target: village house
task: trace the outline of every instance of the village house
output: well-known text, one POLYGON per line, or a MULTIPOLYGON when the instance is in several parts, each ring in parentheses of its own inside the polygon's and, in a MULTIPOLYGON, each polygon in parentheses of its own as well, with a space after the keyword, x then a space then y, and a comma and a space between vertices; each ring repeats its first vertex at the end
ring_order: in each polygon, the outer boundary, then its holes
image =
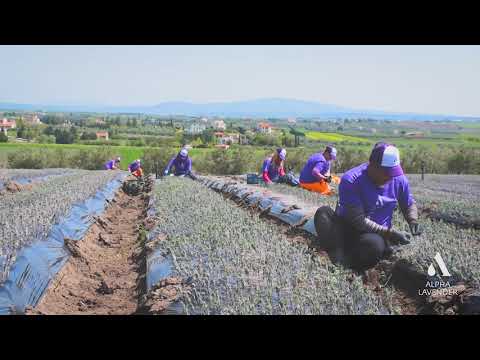
POLYGON ((265 122, 259 122, 257 126, 257 131, 264 134, 271 134, 272 130, 272 126, 269 124, 265 122))
POLYGON ((404 135, 407 137, 420 138, 424 137, 424 133, 422 132, 409 132, 404 135))
POLYGON ((105 131, 99 131, 101 132, 96 132, 97 140, 101 139, 104 140, 109 140, 109 133, 105 131))
POLYGON ((287 122, 290 124, 296 124, 296 119, 294 118, 288 118, 287 122))
POLYGON ((224 137, 224 132, 214 132, 213 136, 214 135, 217 139, 224 137))
MULTIPOLYGON (((219 140, 219 144, 223 144, 230 145, 234 143, 235 141, 234 137, 231 135, 224 135, 217 140, 219 140)), ((237 140, 238 142, 238 139, 237 140)))
POLYGON ((0 120, 0 132, 3 132, 6 136, 9 129, 13 129, 16 128, 16 124, 15 120, 9 120, 6 118, 4 118, 0 120))
POLYGON ((186 131, 187 133, 192 134, 199 134, 206 130, 206 125, 198 123, 194 123, 190 125, 190 126, 186 131))
POLYGON ((235 143, 239 141, 240 134, 238 133, 234 133, 229 135, 233 141, 234 143, 235 141, 235 143))
POLYGON ((215 145, 216 148, 220 148, 226 150, 230 147, 228 144, 219 144, 215 145))
POLYGON ((32 125, 36 125, 41 123, 40 119, 37 114, 23 114, 21 117, 22 120, 26 123, 32 125))
POLYGON ((218 130, 225 130, 226 128, 225 122, 222 120, 218 120, 214 121, 214 128, 218 130))

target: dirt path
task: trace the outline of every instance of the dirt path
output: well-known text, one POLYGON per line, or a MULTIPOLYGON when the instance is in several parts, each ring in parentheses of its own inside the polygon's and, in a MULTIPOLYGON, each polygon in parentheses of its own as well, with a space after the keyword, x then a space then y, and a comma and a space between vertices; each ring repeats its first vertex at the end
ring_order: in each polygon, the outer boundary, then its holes
POLYGON ((65 241, 72 254, 68 262, 57 275, 39 304, 30 314, 133 314, 137 310, 139 295, 137 285, 143 271, 138 258, 140 254, 139 233, 138 227, 144 218, 147 200, 144 195, 132 197, 119 190, 114 199, 106 211, 91 227, 84 238, 80 241, 65 241))

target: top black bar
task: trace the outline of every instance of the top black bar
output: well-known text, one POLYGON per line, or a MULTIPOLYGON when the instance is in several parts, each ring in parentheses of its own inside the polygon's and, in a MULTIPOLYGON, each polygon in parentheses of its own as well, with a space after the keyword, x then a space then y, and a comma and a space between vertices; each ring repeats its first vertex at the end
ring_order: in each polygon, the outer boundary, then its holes
POLYGON ((480 29, 477 24, 476 12, 472 10, 456 13, 450 6, 444 9, 449 13, 442 17, 435 12, 442 6, 429 7, 426 13, 421 14, 419 7, 409 8, 405 5, 389 8, 383 6, 384 13, 379 14, 365 8, 364 3, 360 6, 368 15, 358 12, 349 3, 341 4, 341 9, 332 9, 323 4, 317 4, 318 8, 297 5, 301 11, 292 4, 279 4, 263 7, 258 1, 254 8, 244 4, 233 4, 208 8, 203 2, 198 9, 189 4, 180 4, 183 9, 173 9, 169 4, 159 3, 157 8, 147 8, 140 12, 129 4, 109 6, 106 10, 98 4, 95 8, 73 7, 62 13, 54 13, 55 9, 46 11, 44 3, 39 4, 39 11, 28 6, 29 13, 22 12, 21 22, 14 14, 18 11, 4 9, 0 44, 56 44, 75 45, 86 44, 113 45, 117 44, 134 45, 163 44, 202 45, 222 44, 295 45, 383 45, 456 45, 467 45, 480 44, 480 29), (121 8, 125 13, 120 17, 116 13, 121 8), (215 9, 225 10, 216 15, 215 9))
POLYGON ((89 29, 64 31, 30 30, 23 30, 12 33, 4 32, 0 33, 0 44, 47 45, 82 45, 174 45, 268 45, 471 45, 480 44, 480 30, 470 31, 427 31, 423 32, 407 31, 358 31, 354 33, 350 31, 312 31, 292 30, 284 31, 278 30, 270 31, 252 30, 224 31, 211 31, 205 30, 193 32, 189 30, 161 31, 156 30, 146 31, 133 30, 127 31, 117 30, 111 31, 87 30, 89 29))

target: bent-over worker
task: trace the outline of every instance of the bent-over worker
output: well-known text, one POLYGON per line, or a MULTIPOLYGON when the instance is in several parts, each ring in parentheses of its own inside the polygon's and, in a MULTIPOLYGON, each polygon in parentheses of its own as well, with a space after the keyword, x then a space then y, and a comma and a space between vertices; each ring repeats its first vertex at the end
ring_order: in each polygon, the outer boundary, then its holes
POLYGON ((310 191, 317 192, 324 195, 331 195, 332 193, 329 184, 332 180, 330 173, 331 162, 336 160, 337 150, 331 146, 327 146, 323 153, 315 153, 308 159, 300 174, 300 187, 310 191))
POLYGON ((188 155, 188 150, 184 147, 177 155, 173 156, 167 165, 164 171, 164 176, 167 176, 173 167, 175 176, 188 176, 193 179, 196 179, 195 175, 192 172, 192 159, 188 155))
POLYGON ((133 175, 138 178, 143 176, 143 171, 141 167, 141 160, 139 159, 137 159, 128 166, 128 169, 132 174, 133 175))
POLYGON ((110 160, 107 162, 106 162, 104 166, 105 170, 115 170, 119 168, 119 166, 121 159, 122 158, 118 157, 117 158, 110 160))

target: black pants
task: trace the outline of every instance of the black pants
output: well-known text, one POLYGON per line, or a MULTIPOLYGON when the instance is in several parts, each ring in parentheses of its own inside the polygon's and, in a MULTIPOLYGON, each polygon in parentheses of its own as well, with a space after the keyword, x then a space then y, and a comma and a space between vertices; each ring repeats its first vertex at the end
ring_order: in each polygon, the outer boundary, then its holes
POLYGON ((275 181, 273 182, 288 184, 286 185, 294 186, 298 186, 299 184, 299 180, 295 177, 293 173, 288 173, 286 175, 282 176, 281 176, 275 181))
POLYGON ((347 264, 356 269, 362 271, 374 267, 384 256, 386 249, 385 239, 376 233, 361 233, 356 230, 342 218, 336 215, 334 211, 327 205, 318 209, 314 218, 315 226, 318 236, 319 245, 334 254, 335 261, 347 264))

